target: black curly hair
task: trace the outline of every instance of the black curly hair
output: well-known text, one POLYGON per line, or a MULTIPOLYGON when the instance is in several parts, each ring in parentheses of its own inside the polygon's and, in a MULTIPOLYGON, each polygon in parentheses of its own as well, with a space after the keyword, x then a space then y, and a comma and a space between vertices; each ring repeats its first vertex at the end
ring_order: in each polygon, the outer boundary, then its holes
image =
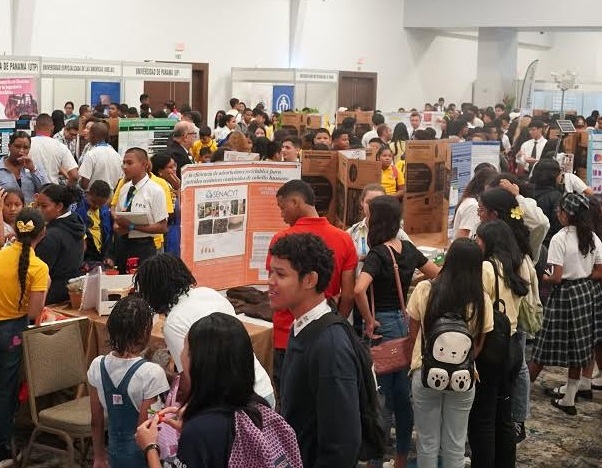
POLYGON ((118 301, 112 310, 107 321, 107 328, 109 335, 109 344, 112 350, 122 355, 126 352, 139 353, 145 348, 149 340, 153 322, 153 313, 147 302, 142 298, 135 296, 128 296, 118 301))
POLYGON ((177 304, 180 296, 188 293, 191 287, 197 284, 196 280, 189 269, 180 258, 168 253, 162 253, 149 258, 140 265, 134 278, 134 288, 149 304, 155 312, 168 314, 171 309, 177 304))
POLYGON ((26 289, 27 272, 30 264, 30 248, 33 241, 38 237, 45 227, 45 222, 41 213, 37 210, 29 208, 24 208, 17 216, 15 221, 17 225, 15 232, 17 241, 22 244, 22 249, 19 257, 18 268, 18 277, 21 289, 20 294, 18 311, 21 309, 22 302, 26 289), (33 229, 28 232, 19 229, 19 222, 24 224, 33 223, 33 229))
POLYGON ((320 293, 324 292, 330 281, 334 268, 334 253, 324 242, 320 237, 310 233, 301 233, 299 234, 290 234, 278 239, 270 249, 270 254, 275 257, 288 260, 293 268, 298 274, 300 280, 306 275, 312 272, 316 272, 318 276, 318 280, 316 286, 316 292, 320 293))

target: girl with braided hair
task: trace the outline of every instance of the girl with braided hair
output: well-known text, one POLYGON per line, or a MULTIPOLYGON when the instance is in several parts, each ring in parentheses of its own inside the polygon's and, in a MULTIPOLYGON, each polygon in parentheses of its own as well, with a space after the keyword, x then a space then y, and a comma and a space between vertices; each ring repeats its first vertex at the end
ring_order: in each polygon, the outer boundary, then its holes
POLYGON ((11 459, 10 441, 13 434, 13 423, 17 405, 19 375, 22 359, 22 346, 21 333, 28 325, 30 319, 35 320, 42 310, 49 283, 49 270, 47 265, 35 255, 34 249, 44 236, 44 219, 38 211, 24 208, 16 218, 15 227, 16 242, 0 251, 0 285, 0 350, 0 400, 0 464, 5 460, 11 459))

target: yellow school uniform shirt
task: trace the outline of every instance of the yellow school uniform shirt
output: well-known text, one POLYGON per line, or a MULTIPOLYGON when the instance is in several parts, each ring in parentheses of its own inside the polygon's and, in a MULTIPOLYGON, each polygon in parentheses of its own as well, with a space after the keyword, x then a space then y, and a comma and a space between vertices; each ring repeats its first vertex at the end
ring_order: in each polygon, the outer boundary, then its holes
MULTIPOLYGON (((421 329, 418 333, 413 351, 412 357, 411 370, 416 370, 421 368, 422 364, 422 328, 427 308, 428 301, 431 289, 431 283, 428 279, 419 283, 415 288, 411 294, 407 306, 407 310, 410 317, 415 320, 422 323, 421 329)), ((493 306, 488 294, 484 290, 484 314, 483 329, 482 333, 487 333, 493 329, 493 306)), ((477 335, 475 328, 475 321, 471 320, 468 325, 473 336, 477 335)))
POLYGON ((386 169, 382 169, 381 183, 387 195, 392 195, 396 193, 399 187, 405 185, 405 179, 402 170, 396 166, 396 170, 397 174, 394 173, 392 166, 390 166, 386 169))
POLYGON ((399 141, 389 143, 389 146, 393 154, 394 158, 394 160, 396 163, 403 159, 400 159, 405 155, 406 147, 406 142, 404 141, 399 140, 399 141))
MULTIPOLYGON (((170 185, 163 179, 151 173, 149 178, 160 185, 164 192, 166 197, 167 206, 167 210, 168 214, 174 214, 174 202, 172 197, 172 193, 170 185)), ((124 184, 124 180, 122 177, 119 181, 117 186, 114 191, 113 197, 111 203, 112 208, 116 207, 118 202, 119 198, 120 191, 124 184)), ((157 249, 160 249, 163 244, 164 240, 164 234, 158 234, 154 236, 154 242, 157 249)))
POLYGON ((29 261, 29 266, 26 275, 26 282, 25 291, 20 309, 19 308, 19 300, 21 293, 21 288, 18 275, 18 266, 19 260, 22 250, 22 243, 16 242, 0 251, 0 285, 0 321, 4 320, 13 319, 21 317, 27 313, 30 292, 45 292, 49 284, 49 268, 43 261, 36 256, 33 248, 30 248, 29 261))
POLYGON ((200 163, 200 150, 205 147, 209 148, 212 153, 217 150, 217 143, 212 138, 208 143, 204 143, 200 140, 195 141, 192 146, 190 151, 192 155, 195 162, 200 163))
POLYGON ((94 244, 99 253, 101 251, 102 243, 102 234, 100 216, 100 210, 98 209, 94 210, 89 208, 87 214, 91 222, 89 228, 88 228, 93 239, 94 244))

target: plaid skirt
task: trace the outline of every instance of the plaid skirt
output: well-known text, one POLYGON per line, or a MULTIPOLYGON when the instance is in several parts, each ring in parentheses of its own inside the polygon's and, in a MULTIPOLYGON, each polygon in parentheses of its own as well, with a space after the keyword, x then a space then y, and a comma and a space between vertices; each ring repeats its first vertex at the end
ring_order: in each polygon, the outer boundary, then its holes
POLYGON ((532 359, 537 363, 542 365, 566 367, 584 367, 592 361, 594 343, 602 339, 602 288, 599 282, 585 278, 577 280, 564 280, 553 288, 544 308, 542 328, 536 338, 532 359))

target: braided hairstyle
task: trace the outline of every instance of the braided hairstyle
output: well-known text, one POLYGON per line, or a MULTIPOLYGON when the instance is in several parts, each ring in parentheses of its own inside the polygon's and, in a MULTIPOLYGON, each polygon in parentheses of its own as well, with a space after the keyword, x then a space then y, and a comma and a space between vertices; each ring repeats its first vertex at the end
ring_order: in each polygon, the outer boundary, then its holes
POLYGON ((45 223, 42 214, 37 210, 29 208, 25 208, 16 216, 16 227, 15 232, 17 241, 22 244, 22 249, 19 257, 18 268, 18 277, 21 289, 18 310, 21 310, 22 301, 25 293, 26 287, 27 272, 30 264, 30 248, 33 241, 36 240, 45 227, 45 223))

